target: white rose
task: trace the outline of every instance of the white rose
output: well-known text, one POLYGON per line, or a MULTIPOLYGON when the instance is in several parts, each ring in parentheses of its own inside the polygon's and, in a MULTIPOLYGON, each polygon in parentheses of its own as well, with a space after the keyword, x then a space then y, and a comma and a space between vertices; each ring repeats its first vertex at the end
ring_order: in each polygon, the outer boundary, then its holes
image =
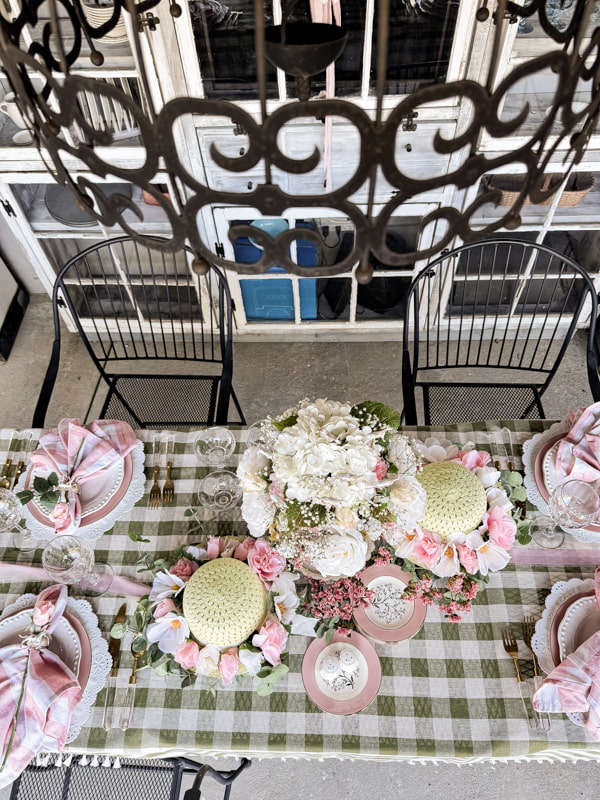
POLYGON ((488 502, 489 510, 496 507, 499 507, 509 514, 514 506, 503 489, 497 487, 493 487, 486 490, 486 494, 488 502))
POLYGON ((493 467, 485 466, 487 467, 478 467, 473 471, 486 489, 494 486, 500 478, 501 473, 493 467))
POLYGON ((242 455, 237 469, 237 473, 243 492, 262 492, 266 491, 267 485, 265 479, 269 475, 271 464, 270 460, 256 447, 249 447, 242 455))
POLYGON ((336 579, 346 577, 352 577, 365 566, 368 550, 368 544, 357 531, 337 532, 324 535, 322 544, 324 552, 311 560, 312 566, 326 578, 336 579))
POLYGON ((345 530, 355 529, 357 524, 358 518, 356 513, 349 508, 344 507, 336 508, 335 515, 335 521, 339 527, 345 530))
POLYGON ((425 514, 426 497, 426 493, 417 478, 409 475, 403 475, 398 477, 390 487, 390 499, 393 504, 401 509, 409 512, 411 517, 417 520, 421 520, 425 514))
POLYGON ((257 539, 264 534, 273 520, 276 508, 268 494, 254 492, 245 494, 244 493, 241 508, 242 517, 248 525, 249 533, 257 539))

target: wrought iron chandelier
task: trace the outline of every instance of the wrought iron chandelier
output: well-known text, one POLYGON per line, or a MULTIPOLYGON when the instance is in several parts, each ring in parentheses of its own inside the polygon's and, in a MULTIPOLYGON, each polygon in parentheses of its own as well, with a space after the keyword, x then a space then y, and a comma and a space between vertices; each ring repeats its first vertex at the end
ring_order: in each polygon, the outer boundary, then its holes
POLYGON ((342 25, 305 22, 295 23, 284 16, 281 25, 266 25, 263 0, 254 0, 256 75, 260 112, 257 118, 238 103, 214 98, 177 97, 160 106, 153 103, 138 31, 160 21, 160 14, 170 13, 177 22, 183 11, 175 0, 115 0, 111 18, 96 25, 86 15, 82 0, 20 0, 20 14, 9 19, 0 16, 0 61, 34 140, 56 181, 72 189, 80 205, 106 226, 119 225, 133 238, 157 249, 176 251, 189 244, 196 255, 194 268, 201 273, 211 263, 245 274, 262 273, 276 262, 293 274, 316 277, 352 271, 357 263, 356 279, 366 283, 372 275, 371 258, 397 268, 436 254, 458 237, 467 243, 501 229, 517 229, 524 202, 546 202, 584 155, 600 111, 600 27, 594 27, 595 0, 553 0, 553 9, 568 9, 567 22, 557 26, 548 0, 531 0, 522 6, 510 0, 501 0, 490 10, 484 0, 476 12, 475 30, 493 16, 493 44, 484 77, 425 85, 398 99, 391 112, 384 102, 389 51, 400 43, 388 41, 390 0, 377 0, 375 107, 371 114, 351 100, 334 97, 310 98, 310 80, 342 53, 346 33, 342 25), (201 209, 217 205, 252 207, 268 218, 284 216, 288 208, 331 208, 354 227, 353 249, 338 264, 303 267, 290 258, 290 246, 296 238, 320 243, 318 231, 286 229, 275 235, 247 224, 233 224, 229 237, 251 237, 264 251, 256 264, 238 263, 214 251, 198 222, 201 209), (360 158, 354 175, 341 187, 299 197, 286 192, 272 176, 275 169, 299 176, 315 168, 322 156, 318 151, 296 160, 279 150, 278 133, 289 120, 335 118, 354 126, 360 137, 360 158), (391 217, 401 216, 411 200, 429 191, 451 186, 460 191, 479 183, 483 175, 514 164, 524 179, 512 202, 484 227, 473 227, 472 218, 485 203, 498 204, 500 192, 488 186, 465 209, 442 204, 423 218, 422 225, 439 224, 442 233, 432 246, 406 253, 393 252, 385 241, 391 217), (226 116, 248 136, 249 148, 237 158, 225 156, 213 146, 211 156, 222 169, 236 173, 263 165, 265 181, 243 194, 215 189, 188 171, 178 154, 173 132, 182 115, 226 116), (400 125, 428 104, 454 100, 473 106, 469 124, 452 138, 434 136, 434 151, 449 158, 447 174, 408 176, 395 156, 395 141, 400 125), (115 142, 110 131, 93 126, 78 101, 81 92, 94 92, 99 99, 119 103, 136 121, 145 158, 139 166, 120 167, 106 161, 103 152, 115 142), (128 24, 144 97, 136 100, 115 86, 74 68, 87 42, 91 66, 103 66, 103 41, 125 18, 128 24), (525 99, 515 117, 504 119, 501 111, 507 93, 523 80, 552 69, 556 88, 544 118, 527 137, 513 138, 531 110, 525 99), (507 26, 535 20, 547 37, 547 50, 517 66, 501 79, 498 70, 507 26), (169 222, 170 236, 155 239, 128 224, 123 215, 132 209, 141 220, 144 214, 129 197, 113 191, 115 179, 140 187, 161 206, 169 222), (267 61, 295 77, 298 97, 269 109, 267 86, 267 61), (395 190, 390 200, 377 207, 376 186, 378 170, 395 190), (502 143, 496 154, 485 153, 480 146, 485 134, 502 143), (366 210, 351 199, 365 182, 369 186, 366 210), (80 175, 86 171, 111 181, 109 189, 80 175), (168 196, 155 188, 167 173, 172 189, 168 196), (550 165, 556 179, 549 185, 545 177, 550 165), (78 139, 66 134, 75 127, 84 134, 78 139), (586 103, 573 102, 584 90, 586 103), (563 164, 557 177, 557 156, 563 164))

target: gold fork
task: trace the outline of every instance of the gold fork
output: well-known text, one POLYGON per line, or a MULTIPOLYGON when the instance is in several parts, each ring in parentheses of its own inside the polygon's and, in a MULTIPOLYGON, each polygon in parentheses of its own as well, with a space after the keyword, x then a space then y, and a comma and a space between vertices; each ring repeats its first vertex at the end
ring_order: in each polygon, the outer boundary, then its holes
MULTIPOLYGON (((534 676, 533 680, 536 691, 541 684, 543 679, 542 674, 536 654, 532 647, 531 641, 535 627, 535 621, 533 617, 529 615, 525 615, 523 621, 522 629, 523 633, 523 641, 532 653, 532 659, 534 671, 534 676)), ((543 714, 538 714, 539 723, 543 730, 549 731, 552 725, 550 716, 547 712, 543 714)))
POLYGON ((156 437, 154 437, 153 442, 154 467, 153 468, 153 484, 150 490, 148 501, 148 508, 155 509, 161 504, 161 493, 158 481, 159 467, 159 460, 156 453, 157 445, 156 437))
POLYGON ((169 436, 166 441, 166 479, 163 485, 162 492, 162 500, 163 504, 173 503, 174 498, 174 484, 171 478, 172 459, 174 446, 173 436, 169 436))
POLYGON ((531 718, 525 700, 526 696, 529 696, 529 688, 524 679, 521 673, 518 660, 518 645, 510 627, 506 626, 502 630, 503 641, 503 645, 506 652, 513 660, 518 685, 524 712, 530 727, 537 727, 536 716, 534 710, 534 719, 531 718))

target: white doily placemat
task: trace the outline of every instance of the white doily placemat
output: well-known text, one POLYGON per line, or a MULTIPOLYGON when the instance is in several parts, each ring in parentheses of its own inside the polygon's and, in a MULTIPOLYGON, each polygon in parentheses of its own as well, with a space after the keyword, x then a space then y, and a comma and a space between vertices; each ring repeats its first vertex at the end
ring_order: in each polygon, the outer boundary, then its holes
MULTIPOLYGON (((539 509, 542 514, 550 515, 547 502, 542 495, 537 484, 535 474, 535 467, 538 454, 550 441, 554 437, 569 430, 569 420, 564 420, 554 424, 546 431, 536 434, 523 443, 523 461, 525 473, 524 482, 529 501, 539 509)), ((586 543, 600 543, 600 531, 584 529, 575 529, 560 527, 564 532, 569 534, 578 541, 586 543)))
MULTIPOLYGON (((98 625, 98 619, 89 602, 83 599, 68 598, 66 610, 80 621, 89 639, 91 648, 91 656, 90 673, 80 701, 73 712, 66 742, 70 743, 77 738, 83 725, 89 716, 97 695, 104 685, 109 672, 112 666, 112 659, 108 650, 108 644, 102 635, 98 625)), ((38 596, 34 594, 24 594, 16 601, 5 608, 0 616, 0 619, 22 609, 33 608, 38 596)))
MULTIPOLYGON (((145 488, 144 459, 144 444, 141 440, 131 452, 132 462, 132 473, 129 487, 119 502, 101 518, 90 524, 81 526, 72 533, 79 538, 88 541, 96 540, 105 532, 111 529, 118 520, 126 513, 142 498, 145 488)), ((23 513, 26 526, 34 538, 44 541, 48 540, 54 535, 52 526, 43 524, 33 516, 27 505, 23 505, 23 513)), ((15 492, 24 490, 27 473, 25 470, 20 477, 15 492)))
MULTIPOLYGON (((560 581, 553 585, 551 592, 546 598, 545 605, 541 619, 537 621, 534 634, 531 641, 532 647, 538 659, 540 667, 547 675, 556 667, 552 658, 550 645, 552 621, 563 603, 578 593, 594 589, 595 583, 593 579, 571 579, 567 581, 560 581)), ((579 713, 568 713, 567 715, 571 721, 578 725, 583 727, 583 715, 579 713)))

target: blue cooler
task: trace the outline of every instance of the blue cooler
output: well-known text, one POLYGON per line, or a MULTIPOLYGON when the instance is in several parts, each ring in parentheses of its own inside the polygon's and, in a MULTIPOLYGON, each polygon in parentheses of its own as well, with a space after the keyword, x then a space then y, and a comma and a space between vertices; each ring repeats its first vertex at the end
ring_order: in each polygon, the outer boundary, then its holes
MULTIPOLYGON (((292 285, 290 279, 265 279, 247 280, 241 279, 240 284, 245 312, 247 320, 294 320, 292 285)), ((302 319, 317 319, 317 279, 303 278, 299 282, 300 310, 302 319)), ((246 237, 235 240, 234 251, 236 261, 243 263, 251 263, 259 260, 262 251, 254 246, 246 237)), ((300 240, 296 242, 298 263, 303 266, 317 266, 317 249, 312 242, 300 240)), ((275 266, 266 271, 270 273, 285 273, 285 269, 275 266)), ((314 223, 298 223, 296 227, 309 227, 314 230, 314 223)))

